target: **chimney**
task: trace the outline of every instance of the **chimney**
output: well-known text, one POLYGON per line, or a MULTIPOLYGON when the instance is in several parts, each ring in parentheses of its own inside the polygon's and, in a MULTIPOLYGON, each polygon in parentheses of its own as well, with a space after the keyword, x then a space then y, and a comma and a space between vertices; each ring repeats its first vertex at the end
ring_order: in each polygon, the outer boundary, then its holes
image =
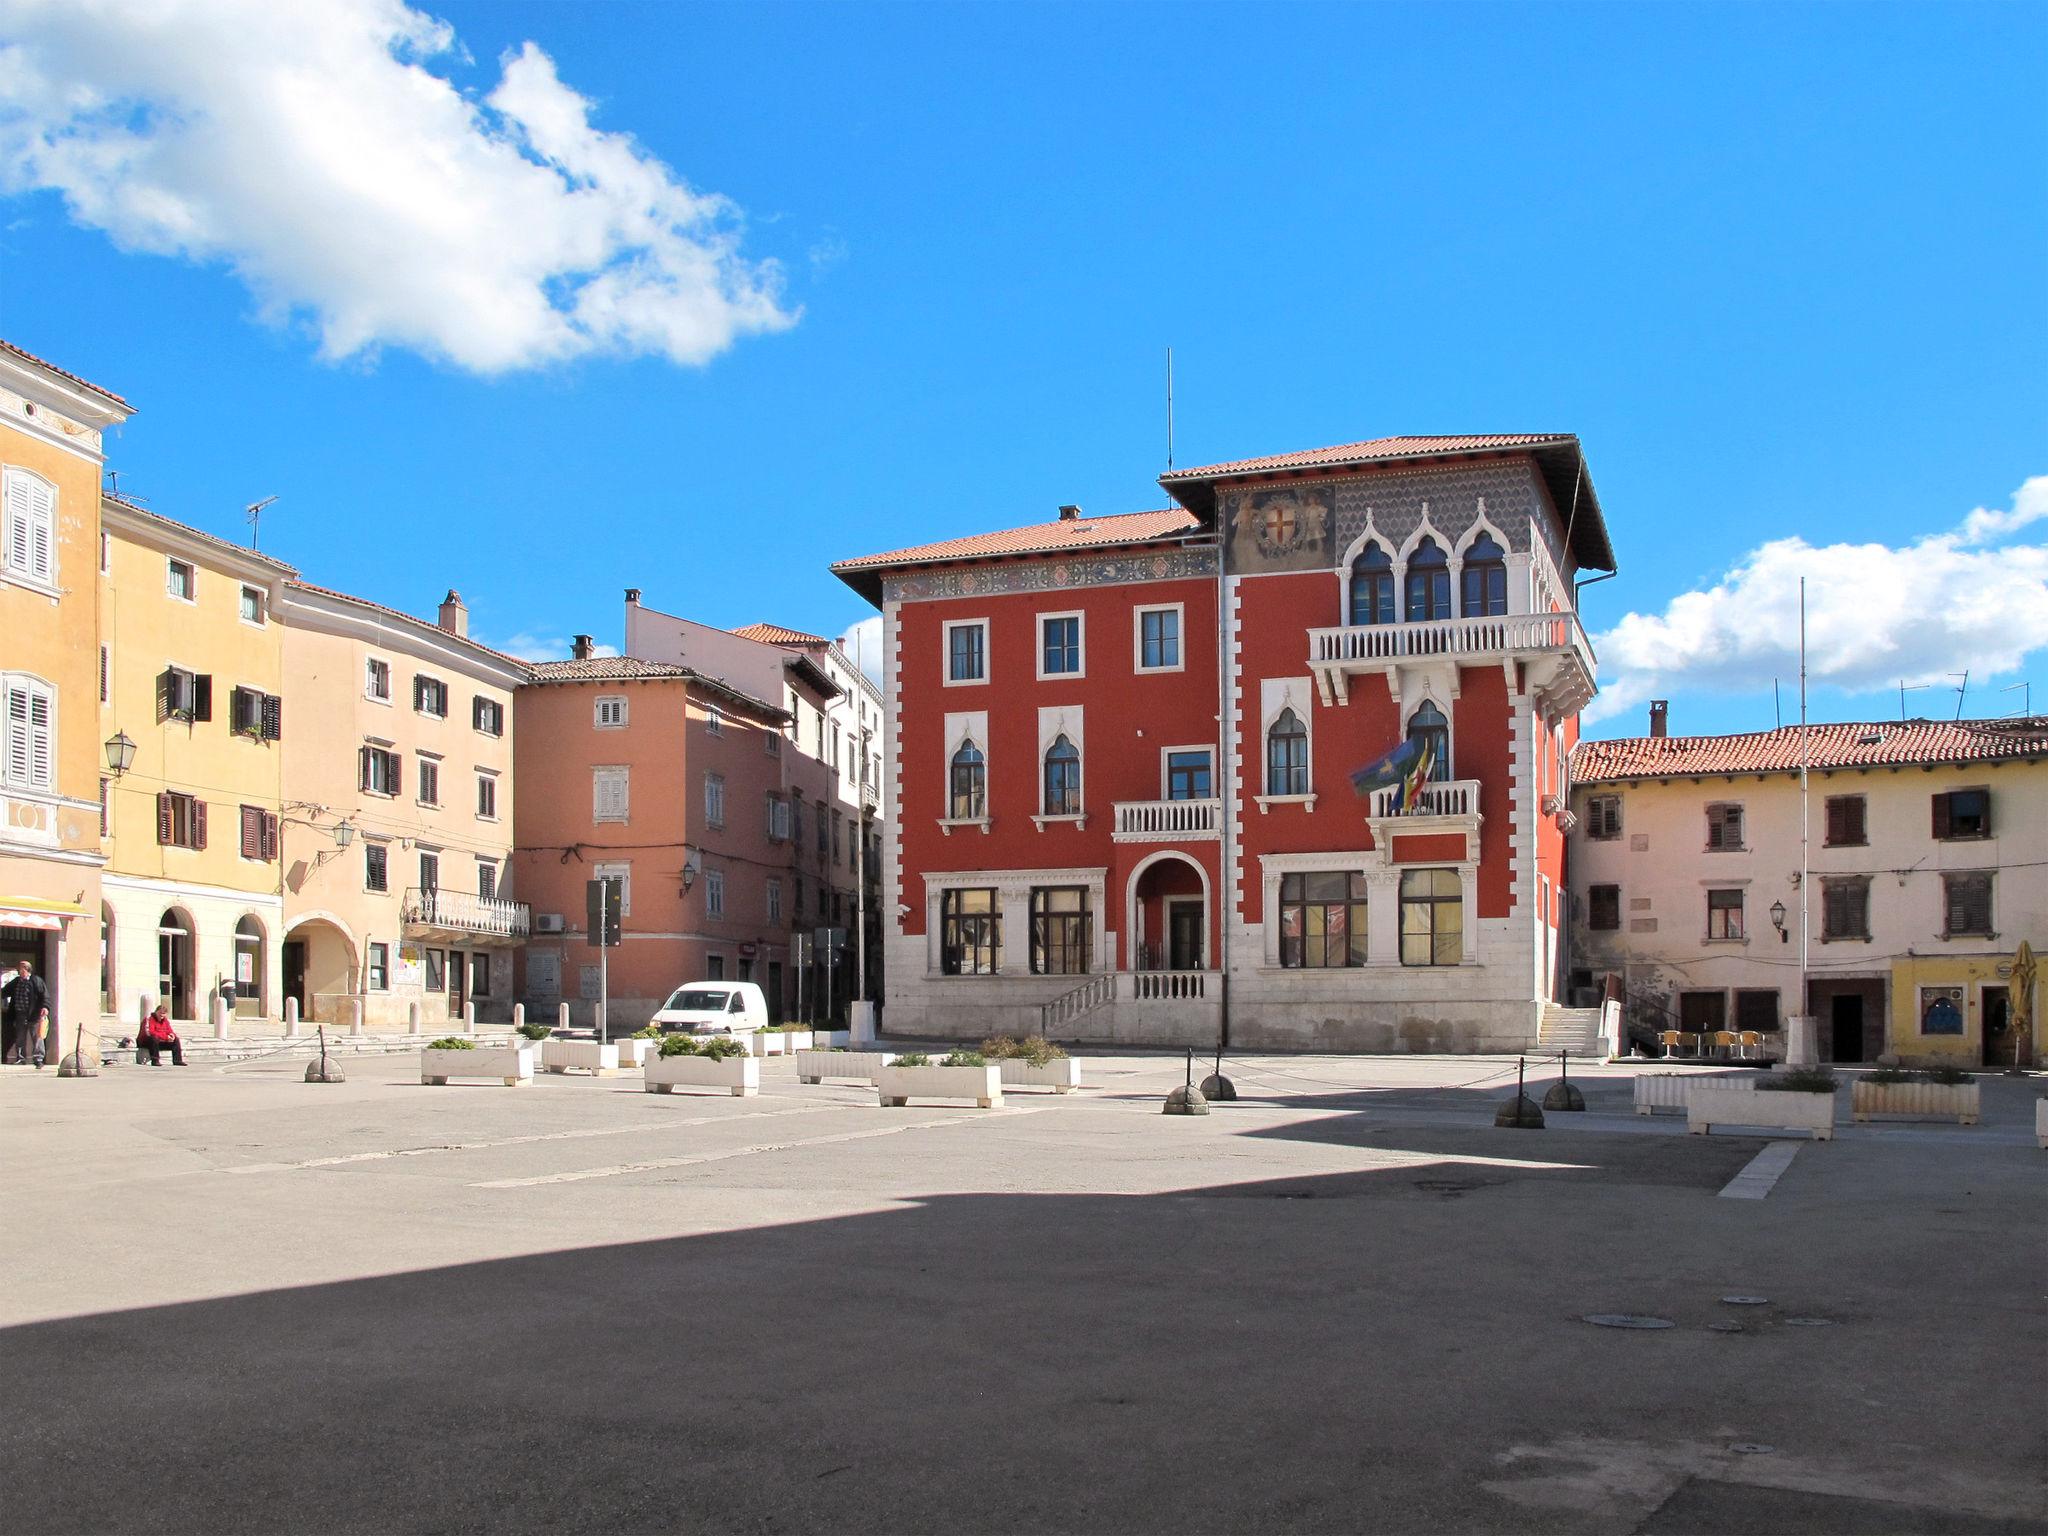
POLYGON ((586 634, 578 634, 573 637, 573 659, 580 660, 586 660, 591 659, 593 651, 593 636, 586 634))
POLYGON ((467 609, 457 591, 451 588, 440 605, 438 612, 438 627, 459 637, 467 637, 467 609))
POLYGON ((630 587, 625 589, 625 603, 630 606, 638 606, 641 601, 641 589, 637 587, 630 587))
POLYGON ((1059 521, 1070 522, 1078 520, 1081 515, 1081 509, 1078 505, 1064 504, 1058 508, 1059 521))
POLYGON ((1649 707, 1650 735, 1652 739, 1661 739, 1667 737, 1668 700, 1652 700, 1649 707))

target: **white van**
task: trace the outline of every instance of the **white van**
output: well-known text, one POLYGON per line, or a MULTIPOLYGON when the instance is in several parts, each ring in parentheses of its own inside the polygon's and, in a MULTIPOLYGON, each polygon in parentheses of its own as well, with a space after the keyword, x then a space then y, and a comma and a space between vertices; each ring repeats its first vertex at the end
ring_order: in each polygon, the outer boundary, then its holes
POLYGON ((664 1032, 676 1033, 748 1035, 768 1025, 768 1012, 764 992, 756 983, 715 981, 687 984, 676 989, 654 1015, 652 1022, 664 1032))

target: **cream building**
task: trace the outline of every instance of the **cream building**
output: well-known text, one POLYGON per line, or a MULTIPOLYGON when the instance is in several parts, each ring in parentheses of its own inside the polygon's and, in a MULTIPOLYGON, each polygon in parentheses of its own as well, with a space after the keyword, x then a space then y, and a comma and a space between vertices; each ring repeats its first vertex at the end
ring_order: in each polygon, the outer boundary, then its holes
POLYGON ((444 1025, 472 1001, 481 1020, 509 1019, 513 1000, 512 952, 526 937, 530 913, 510 891, 514 836, 512 694, 528 677, 526 664, 467 638, 467 610, 452 590, 433 621, 296 580, 286 585, 282 601, 284 664, 296 718, 284 755, 282 865, 285 935, 281 961, 283 995, 297 999, 303 1019, 346 1024, 358 1008, 368 1028, 405 1027, 417 1004, 423 1029, 444 1025))
MULTIPOLYGON (((1822 1061, 2007 1066, 2013 1057, 2011 964, 2022 939, 2039 952, 2048 941, 2048 719, 1814 725, 1809 732, 1806 1012, 1815 1017, 1822 1061)), ((1653 706, 1651 737, 1581 743, 1571 757, 1575 825, 1570 854, 1574 986, 1591 989, 1610 974, 1623 977, 1631 1030, 1640 1038, 1671 1029, 1696 1036, 1724 1029, 1762 1031, 1782 1054, 1782 1020, 1800 1011, 1800 728, 1718 737, 1666 737, 1661 706, 1653 706)), ((2036 1057, 2048 1035, 2035 1018, 2036 1057)))
POLYGON ((103 862, 99 781, 103 752, 96 701, 95 640, 99 626, 98 554, 103 432, 124 422, 132 409, 121 397, 0 341, 0 640, 0 967, 27 960, 44 979, 52 1000, 52 1027, 46 1053, 53 1064, 81 1034, 91 1034, 98 1016, 103 862))
POLYGON ((283 902, 279 855, 283 753, 290 734, 308 723, 315 710, 286 707, 279 604, 293 568, 109 494, 101 500, 99 739, 116 744, 103 770, 108 860, 102 879, 106 932, 100 993, 108 1031, 132 1032, 150 1006, 163 998, 177 1021, 253 1031, 278 1018, 283 902))

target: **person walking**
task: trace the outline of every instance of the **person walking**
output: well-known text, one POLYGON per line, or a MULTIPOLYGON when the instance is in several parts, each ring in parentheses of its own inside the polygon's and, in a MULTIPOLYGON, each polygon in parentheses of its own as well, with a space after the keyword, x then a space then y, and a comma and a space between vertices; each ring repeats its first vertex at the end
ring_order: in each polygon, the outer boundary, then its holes
POLYGON ((45 984, 35 975, 30 961, 24 959, 18 962, 16 973, 0 986, 0 1063, 42 1065, 49 1021, 48 994, 45 984))

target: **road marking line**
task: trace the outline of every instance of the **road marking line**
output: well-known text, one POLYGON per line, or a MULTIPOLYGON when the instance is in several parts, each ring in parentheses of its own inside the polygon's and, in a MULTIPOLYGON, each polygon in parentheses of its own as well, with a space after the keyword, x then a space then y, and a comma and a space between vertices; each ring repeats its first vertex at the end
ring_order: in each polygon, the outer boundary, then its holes
MULTIPOLYGON (((761 1144, 700 1154, 578 1170, 549 1175, 475 1182, 468 1187, 488 1189, 528 1188, 706 1164, 761 1153, 862 1140, 898 1134, 908 1131, 976 1123, 974 1118, 962 1115, 947 1118, 897 1124, 859 1131, 838 1133, 812 1138, 761 1144)), ((1039 1108, 1021 1108, 1004 1112, 1003 1118, 1040 1112, 1039 1108)))
POLYGON ((1721 1198, 1761 1200, 1768 1196, 1795 1156, 1803 1143, 1790 1140, 1780 1140, 1769 1143, 1718 1193, 1721 1198))
POLYGON ((494 1140, 437 1144, 309 1159, 293 1162, 270 1162, 227 1167, 213 1171, 234 1174, 248 1174, 323 1168, 380 1160, 628 1134, 663 1132, 714 1124, 733 1124, 758 1119, 817 1113, 832 1109, 860 1107, 846 1104, 820 1104, 777 1110, 686 1118, 628 1126, 585 1128, 549 1133, 537 1133, 494 1140))

